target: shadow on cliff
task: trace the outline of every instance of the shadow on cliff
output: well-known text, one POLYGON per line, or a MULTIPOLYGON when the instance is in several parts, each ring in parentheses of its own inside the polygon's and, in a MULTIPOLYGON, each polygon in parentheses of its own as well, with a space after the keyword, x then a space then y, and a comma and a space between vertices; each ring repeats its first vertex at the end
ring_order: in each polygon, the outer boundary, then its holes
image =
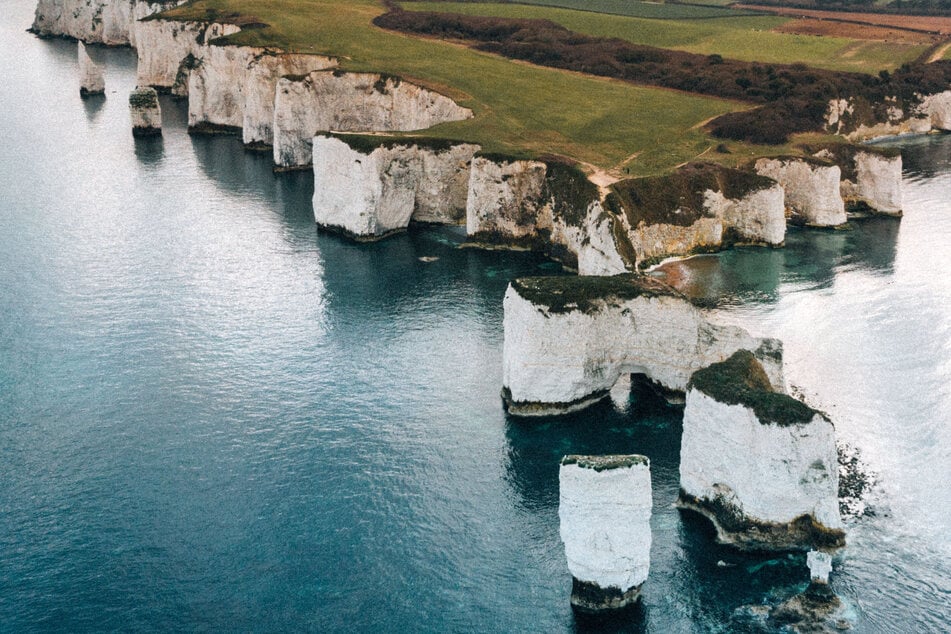
POLYGON ((792 228, 787 232, 786 247, 777 249, 757 248, 737 248, 715 255, 703 256, 666 264, 655 271, 655 275, 689 296, 709 306, 725 306, 751 302, 774 303, 780 299, 780 289, 785 285, 814 290, 831 287, 839 271, 858 269, 885 275, 893 270, 901 221, 894 218, 874 217, 853 222, 853 230, 837 231, 792 228))

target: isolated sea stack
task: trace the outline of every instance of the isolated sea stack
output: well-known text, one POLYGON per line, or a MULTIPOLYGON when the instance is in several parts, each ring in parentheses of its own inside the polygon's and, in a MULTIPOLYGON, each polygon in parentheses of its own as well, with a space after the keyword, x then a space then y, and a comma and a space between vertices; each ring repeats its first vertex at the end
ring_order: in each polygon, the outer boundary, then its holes
POLYGON ((139 88, 132 91, 129 98, 133 129, 133 135, 137 137, 147 137, 161 134, 161 111, 156 90, 150 87, 139 88))
POLYGON ((680 506, 703 514, 715 524, 719 540, 745 550, 765 551, 834 549, 844 545, 845 535, 838 508, 838 465, 833 424, 822 414, 785 394, 775 391, 761 363, 748 350, 739 350, 726 360, 694 373, 688 386, 684 416, 680 472, 681 479, 680 506))
POLYGON ((78 41, 78 60, 80 75, 80 95, 85 98, 94 95, 100 95, 105 93, 105 82, 102 70, 91 60, 82 41, 78 41))
POLYGON ((623 608, 636 602, 649 571, 651 540, 650 522, 652 502, 649 460, 641 455, 568 456, 562 459, 559 476, 560 498, 559 510, 561 538, 565 545, 568 567, 573 579, 571 606, 578 611, 593 613, 623 608))

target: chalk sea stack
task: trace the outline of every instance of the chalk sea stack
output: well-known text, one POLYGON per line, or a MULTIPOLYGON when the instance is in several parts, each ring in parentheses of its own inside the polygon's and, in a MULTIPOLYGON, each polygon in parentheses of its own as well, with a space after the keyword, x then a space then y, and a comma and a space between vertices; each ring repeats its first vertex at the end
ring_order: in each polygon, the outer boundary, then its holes
POLYGON ((105 90, 105 82, 102 70, 90 59, 83 42, 79 41, 77 49, 80 75, 80 93, 81 97, 85 97, 104 94, 105 90))
POLYGON ((766 551, 833 549, 845 545, 845 534, 838 507, 838 464, 833 425, 825 416, 792 397, 775 390, 761 363, 747 350, 739 350, 728 359, 693 374, 686 395, 680 468, 681 486, 679 506, 704 514, 716 527, 719 540, 745 550, 766 551))
POLYGON ((560 502, 559 506, 560 532, 573 582, 571 600, 572 607, 578 611, 594 613, 623 608, 635 602, 649 573, 651 540, 650 522, 652 502, 649 460, 641 455, 616 455, 594 456, 569 455, 562 459, 559 475, 560 502))
POLYGON ((134 89, 129 98, 130 110, 133 128, 133 135, 137 137, 155 136, 161 134, 162 123, 161 118, 161 110, 157 93, 152 87, 134 89))
POLYGON ((550 415, 577 411, 607 396, 622 374, 643 374, 664 390, 683 393, 693 372, 724 359, 740 349, 752 349, 775 386, 783 386, 781 341, 751 337, 744 329, 713 323, 711 314, 696 307, 674 289, 651 277, 632 273, 613 276, 576 276, 520 278, 511 283, 504 298, 503 398, 510 414, 525 416, 550 415))

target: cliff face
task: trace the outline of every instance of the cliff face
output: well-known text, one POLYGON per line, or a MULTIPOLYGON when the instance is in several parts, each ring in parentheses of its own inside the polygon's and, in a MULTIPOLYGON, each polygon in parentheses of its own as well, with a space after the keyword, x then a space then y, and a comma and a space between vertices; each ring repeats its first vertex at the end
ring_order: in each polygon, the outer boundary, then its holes
POLYGON ((651 536, 650 522, 652 503, 649 460, 645 457, 636 455, 614 456, 571 456, 563 458, 559 473, 559 506, 560 532, 573 581, 572 604, 576 609, 591 612, 622 608, 636 600, 641 586, 649 575, 651 536))
POLYGON ((865 141, 885 137, 907 134, 920 134, 932 131, 951 131, 951 90, 929 95, 924 95, 917 106, 907 112, 898 106, 898 100, 894 99, 894 104, 886 109, 887 115, 880 121, 867 114, 869 105, 853 99, 848 100, 842 99, 830 101, 826 114, 826 130, 832 133, 842 135, 852 141, 865 141))
POLYGON ((186 0, 157 0, 153 1, 131 0, 38 0, 34 20, 31 30, 41 36, 65 36, 91 43, 100 43, 108 45, 136 45, 136 20, 183 3, 186 0))
POLYGON ((900 153, 887 151, 868 146, 841 144, 827 147, 815 153, 817 157, 833 160, 841 167, 840 194, 849 209, 865 211, 883 215, 902 216, 902 159, 900 153))
POLYGON ((464 217, 469 168, 472 157, 479 147, 471 144, 437 144, 431 147, 414 143, 411 139, 360 149, 351 146, 357 139, 349 141, 331 136, 319 135, 314 140, 313 151, 314 179, 314 215, 318 225, 364 240, 377 239, 406 228, 411 220, 444 224, 460 224, 464 217))
POLYGON ((642 268, 667 257, 719 250, 734 243, 780 246, 784 243, 786 227, 781 187, 774 181, 751 174, 710 164, 692 164, 668 175, 621 181, 612 186, 611 202, 623 227, 622 239, 626 244, 625 252, 633 253, 637 268, 642 268))
POLYGON ((137 24, 136 32, 138 64, 137 69, 137 85, 142 86, 149 86, 159 89, 168 89, 173 95, 187 96, 190 71, 203 56, 210 40, 239 32, 241 27, 230 24, 176 21, 172 20, 147 20, 137 24))
POLYGON ((524 278, 511 283, 504 298, 503 387, 510 413, 521 415, 544 415, 576 410, 604 397, 622 374, 643 373, 666 389, 683 392, 694 371, 725 359, 738 349, 755 349, 774 385, 783 386, 780 341, 754 338, 741 329, 712 323, 706 315, 669 287, 644 276, 620 275, 611 277, 524 278))
POLYGON ((459 106, 447 97, 397 78, 368 73, 348 73, 337 71, 310 72, 302 77, 283 77, 277 83, 274 118, 274 161, 279 167, 290 168, 308 166, 312 160, 312 140, 316 133, 324 131, 369 132, 422 130, 441 123, 471 118, 473 112, 459 106))
POLYGON ((541 251, 586 275, 611 275, 626 272, 630 267, 615 245, 615 218, 604 209, 596 187, 578 170, 565 164, 478 156, 473 161, 466 207, 467 233, 473 243, 528 248, 541 251))
POLYGON ((241 130, 244 143, 256 145, 270 145, 273 137, 274 98, 278 79, 282 74, 334 67, 337 63, 331 58, 313 55, 287 55, 252 47, 206 45, 194 54, 196 58, 188 74, 189 127, 194 130, 210 130, 219 129, 235 131, 241 130))
POLYGON ((762 367, 749 351, 740 351, 725 362, 704 369, 692 378, 687 394, 681 450, 681 505, 701 512, 715 522, 720 540, 749 549, 809 549, 841 546, 845 538, 838 508, 838 465, 833 426, 825 417, 788 396, 774 392, 762 367))
POLYGON ((840 193, 841 170, 838 166, 810 159, 791 157, 782 158, 764 158, 756 161, 755 169, 758 174, 774 179, 782 185, 785 195, 785 207, 793 222, 820 227, 833 227, 841 225, 847 221, 844 202, 840 193))

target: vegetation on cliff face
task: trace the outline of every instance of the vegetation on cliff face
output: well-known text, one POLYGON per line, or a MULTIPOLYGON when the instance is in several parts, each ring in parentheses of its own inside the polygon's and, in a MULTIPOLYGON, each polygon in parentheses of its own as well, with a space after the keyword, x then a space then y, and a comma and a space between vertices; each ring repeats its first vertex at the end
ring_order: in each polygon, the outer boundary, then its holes
POLYGON ((664 176, 624 180, 614 184, 612 190, 620 207, 614 206, 614 211, 620 211, 625 214, 631 227, 636 227, 642 222, 648 225, 663 223, 680 226, 690 226, 708 213, 704 208, 704 193, 709 190, 722 193, 726 198, 739 199, 752 193, 773 186, 774 181, 751 172, 729 169, 715 164, 698 163, 690 164, 664 176))

